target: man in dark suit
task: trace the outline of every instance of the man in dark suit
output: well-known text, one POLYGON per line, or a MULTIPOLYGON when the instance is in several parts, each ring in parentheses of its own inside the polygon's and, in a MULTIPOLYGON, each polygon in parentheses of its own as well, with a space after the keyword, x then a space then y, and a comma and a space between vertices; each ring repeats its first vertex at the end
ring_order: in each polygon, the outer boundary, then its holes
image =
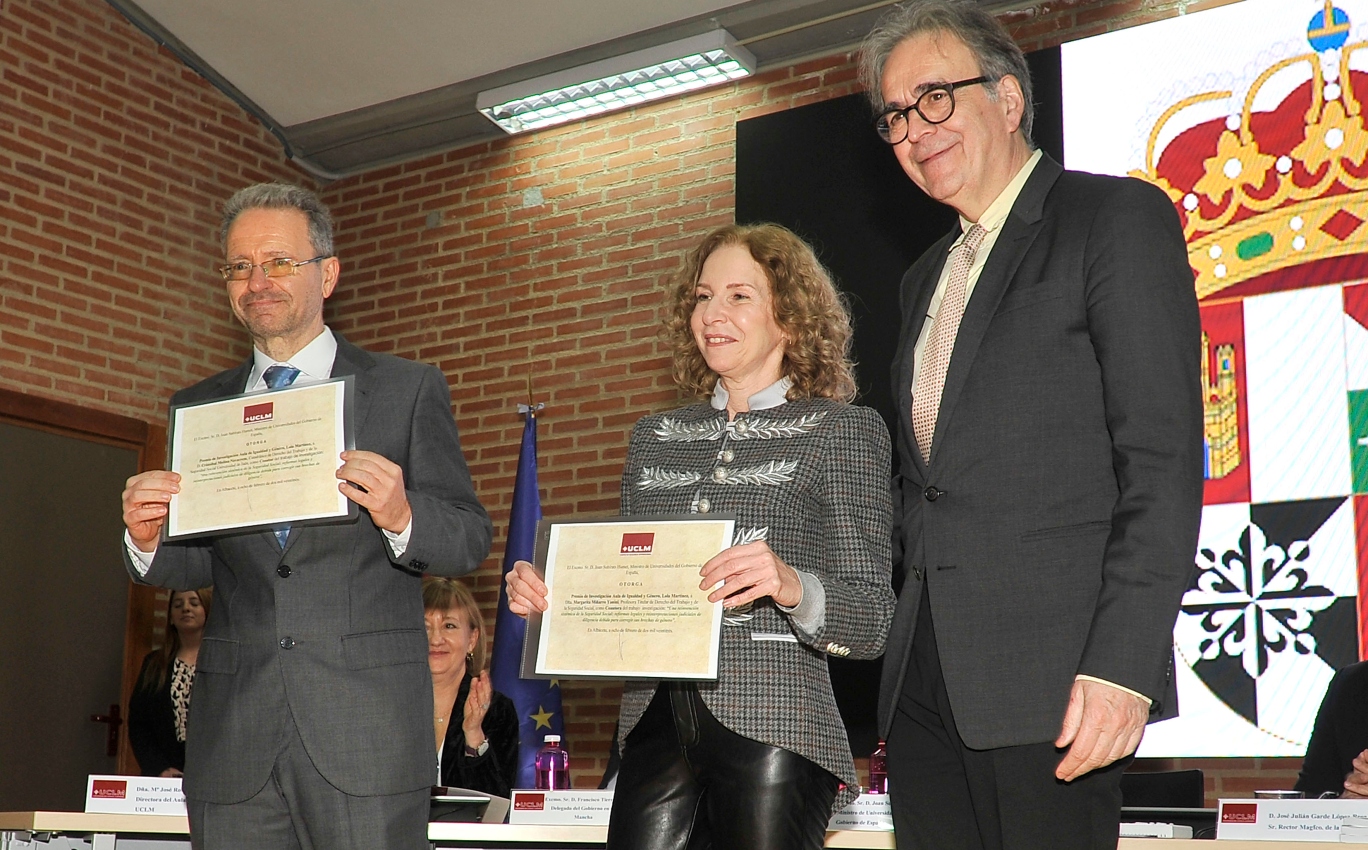
POLYGON ((1139 181, 1067 172, 1032 147, 1030 79, 1022 53, 998 24, 972 0, 914 0, 891 13, 865 42, 861 70, 880 117, 875 127, 920 189, 959 212, 960 224, 917 261, 901 281, 902 332, 892 378, 900 409, 899 535, 906 576, 885 657, 879 722, 888 743, 890 789, 900 848, 1115 847, 1120 804, 1119 775, 1151 715, 1171 711, 1171 630, 1194 563, 1202 485, 1198 312, 1180 224, 1165 194, 1139 181))
POLYGON ((328 211, 312 193, 294 186, 261 183, 238 192, 225 207, 223 234, 226 262, 222 269, 232 310, 254 339, 249 361, 173 395, 172 403, 197 402, 288 384, 355 376, 355 450, 341 453, 339 490, 361 507, 357 520, 165 542, 158 539, 180 476, 161 470, 131 477, 123 496, 126 562, 134 581, 179 589, 214 585, 217 599, 199 654, 188 727, 185 784, 193 844, 198 848, 425 848, 429 788, 436 778, 429 671, 420 582, 423 572, 458 576, 476 568, 488 552, 492 527, 475 494, 460 447, 447 382, 438 369, 387 355, 367 353, 334 334, 323 322, 323 306, 340 275, 328 211))

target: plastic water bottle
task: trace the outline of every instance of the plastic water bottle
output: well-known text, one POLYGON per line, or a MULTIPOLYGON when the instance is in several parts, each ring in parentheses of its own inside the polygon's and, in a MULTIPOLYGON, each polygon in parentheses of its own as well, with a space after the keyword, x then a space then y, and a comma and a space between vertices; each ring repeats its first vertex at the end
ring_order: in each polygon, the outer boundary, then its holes
POLYGON ((887 757, 885 740, 880 739, 876 748, 870 756, 869 761, 870 786, 866 791, 870 794, 886 794, 888 789, 888 783, 886 761, 887 757))
POLYGON ((560 745, 560 735, 545 735, 544 745, 537 754, 535 761, 535 781, 537 790, 565 790, 571 787, 569 772, 569 761, 568 754, 560 745))

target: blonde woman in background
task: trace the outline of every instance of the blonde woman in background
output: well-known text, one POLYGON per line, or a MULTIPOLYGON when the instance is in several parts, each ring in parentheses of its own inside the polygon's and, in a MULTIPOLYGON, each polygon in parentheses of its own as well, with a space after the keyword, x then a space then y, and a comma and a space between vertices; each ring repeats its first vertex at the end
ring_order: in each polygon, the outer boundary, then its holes
POLYGON ((427 576, 422 582, 429 651, 429 665, 433 678, 435 738, 439 785, 461 787, 508 798, 516 773, 519 748, 518 718, 515 706, 508 697, 492 689, 486 665, 488 654, 488 638, 481 613, 468 589, 456 579, 427 576))

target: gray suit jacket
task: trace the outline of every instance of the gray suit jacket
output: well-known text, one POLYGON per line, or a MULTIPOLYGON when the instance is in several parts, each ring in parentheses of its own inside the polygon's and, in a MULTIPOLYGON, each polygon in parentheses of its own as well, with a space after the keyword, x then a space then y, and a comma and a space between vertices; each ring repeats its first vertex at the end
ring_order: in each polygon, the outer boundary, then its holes
MULTIPOLYGON (((718 680, 697 684, 704 703, 724 726, 745 737, 793 751, 824 767, 851 787, 857 784, 850 748, 831 687, 826 654, 872 659, 882 652, 894 601, 890 580, 891 507, 886 485, 892 461, 886 425, 874 410, 813 398, 737 415, 733 434, 727 435, 726 414, 702 403, 641 419, 633 431, 623 472, 621 505, 623 514, 735 513, 737 543, 764 540, 785 563, 818 577, 825 593, 825 623, 816 635, 802 634, 768 596, 755 604, 751 613, 728 617, 722 629, 718 680)), ((657 683, 631 680, 624 685, 619 732, 625 757, 630 748, 626 738, 647 708, 657 683)), ((844 792, 837 800, 841 805, 854 795, 844 792)))
MULTIPOLYGON (((145 578, 129 565, 134 581, 179 589, 214 585, 215 603, 199 654, 187 732, 186 794, 194 799, 223 804, 245 801, 265 785, 289 723, 295 723, 313 763, 329 782, 351 795, 380 795, 415 790, 433 783, 432 698, 420 581, 423 572, 457 576, 474 570, 488 553, 492 527, 473 490, 451 412, 448 384, 437 368, 359 349, 339 337, 332 376, 355 375, 355 448, 379 453, 402 467, 413 515, 411 541, 399 560, 365 510, 351 523, 295 526, 282 553, 271 530, 161 544, 145 578)), ((202 401, 243 392, 251 361, 175 394, 172 403, 202 401)))
POLYGON ((1140 181, 1067 172, 1047 157, 1038 164, 1012 209, 966 308, 947 375, 929 469, 923 464, 910 423, 913 350, 956 229, 925 253, 902 279, 902 338, 892 374, 898 404, 900 475, 895 486, 906 580, 891 631, 880 696, 880 728, 887 733, 903 685, 923 582, 927 585, 945 682, 960 735, 969 747, 983 749, 1053 740, 1057 736, 1075 674, 1093 675, 1154 698, 1154 712, 1171 712, 1171 630, 1193 567, 1202 496, 1202 405, 1199 388, 1200 328, 1193 283, 1178 218, 1164 193, 1140 181))

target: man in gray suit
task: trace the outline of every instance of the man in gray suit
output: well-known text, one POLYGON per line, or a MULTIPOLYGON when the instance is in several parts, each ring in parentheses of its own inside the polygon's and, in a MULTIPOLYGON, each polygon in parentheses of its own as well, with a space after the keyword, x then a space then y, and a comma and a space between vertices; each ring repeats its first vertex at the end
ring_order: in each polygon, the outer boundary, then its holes
POLYGON ((888 743, 890 790, 900 848, 1116 847, 1120 772, 1139 743, 1147 718, 1171 711, 1171 630, 1193 566, 1202 493, 1199 316, 1179 220, 1164 192, 1138 181, 1068 172, 1032 147, 1030 76, 1021 52, 994 19, 971 0, 913 0, 890 14, 864 43, 861 71, 879 116, 875 126, 911 179, 928 195, 956 209, 961 221, 910 268, 901 285, 902 332, 892 378, 900 409, 899 535, 906 577, 885 655, 879 723, 888 743))
POLYGON ((355 450, 341 453, 339 490, 360 507, 357 520, 158 543, 171 496, 178 491, 179 475, 162 470, 131 477, 123 494, 126 562, 134 581, 178 589, 215 585, 216 604, 199 652, 187 738, 185 782, 193 845, 198 848, 426 848, 427 794, 436 774, 429 672, 420 579, 424 572, 455 576, 473 571, 488 553, 492 526, 474 491, 461 451, 446 379, 433 367, 359 349, 325 327, 322 308, 340 276, 328 211, 312 193, 294 186, 264 183, 241 190, 226 204, 223 227, 226 263, 222 269, 232 310, 253 337, 253 356, 241 365, 174 394, 172 404, 203 401, 271 387, 351 375, 355 378, 355 450))

